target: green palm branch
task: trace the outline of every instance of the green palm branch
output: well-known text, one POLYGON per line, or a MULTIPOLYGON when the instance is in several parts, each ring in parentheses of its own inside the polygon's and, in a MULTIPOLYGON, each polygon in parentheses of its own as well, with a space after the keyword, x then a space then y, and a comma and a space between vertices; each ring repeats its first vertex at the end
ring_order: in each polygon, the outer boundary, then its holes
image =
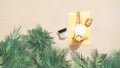
POLYGON ((107 54, 102 54, 98 53, 97 49, 96 49, 91 53, 92 57, 91 64, 92 68, 105 68, 105 64, 106 64, 108 59, 107 58, 107 54))
POLYGON ((28 34, 23 37, 24 38, 25 46, 27 47, 24 47, 28 50, 27 51, 31 56, 32 63, 33 63, 36 68, 43 68, 42 60, 43 56, 42 58, 43 55, 43 52, 46 47, 51 47, 51 46, 53 43, 53 37, 50 36, 50 32, 47 31, 42 29, 41 26, 38 25, 38 26, 30 30, 28 30, 28 34))
POLYGON ((68 50, 66 49, 61 49, 57 47, 55 47, 51 46, 53 47, 48 48, 50 47, 45 48, 44 53, 43 51, 43 56, 42 60, 43 68, 70 68, 70 66, 71 66, 69 62, 70 62, 70 60, 66 60, 66 56, 68 52, 68 50))
POLYGON ((15 28, 17 29, 14 29, 12 33, 3 41, 0 42, 0 61, 1 63, 0 64, 2 68, 25 68, 29 67, 25 64, 28 63, 29 59, 28 61, 28 57, 25 53, 23 46, 23 42, 20 40, 22 39, 20 34, 19 33, 20 28, 15 28))
POLYGON ((18 30, 14 30, 10 35, 11 36, 9 36, 4 40, 6 41, 1 41, 0 46, 1 54, 2 62, 3 62, 2 66, 5 67, 3 66, 7 67, 7 63, 8 65, 9 63, 13 57, 13 56, 17 54, 15 53, 19 51, 15 48, 18 48, 19 47, 19 43, 18 45, 16 44, 20 42, 18 42, 19 36, 17 34, 19 30, 18 28, 18 30), (5 64, 5 65, 4 66, 4 64, 5 64))
POLYGON ((49 32, 45 30, 42 29, 41 26, 38 25, 37 27, 31 30, 28 30, 28 35, 25 36, 25 41, 26 41, 28 46, 31 50, 36 52, 36 51, 40 52, 38 51, 43 51, 46 46, 49 46, 50 47, 53 42, 53 37, 51 37, 49 32))
POLYGON ((73 68, 89 68, 89 63, 86 57, 82 56, 82 54, 80 54, 76 51, 74 51, 73 53, 72 51, 72 56, 73 64, 73 68))
POLYGON ((116 51, 114 51, 109 57, 109 61, 107 63, 106 68, 120 68, 120 50, 116 51))
POLYGON ((74 63, 73 68, 75 67, 76 68, 107 68, 105 67, 108 59, 107 58, 107 54, 102 54, 98 53, 98 51, 96 49, 91 53, 92 57, 91 55, 92 59, 88 59, 88 56, 87 58, 83 56, 82 55, 82 54, 77 53, 79 52, 73 52, 72 55, 73 65, 74 63))

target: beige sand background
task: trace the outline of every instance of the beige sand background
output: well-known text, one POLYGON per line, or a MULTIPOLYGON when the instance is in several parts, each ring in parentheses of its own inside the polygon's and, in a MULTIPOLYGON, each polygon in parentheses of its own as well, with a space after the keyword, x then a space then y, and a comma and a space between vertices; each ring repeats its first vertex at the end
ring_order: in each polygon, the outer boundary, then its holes
POLYGON ((71 12, 79 10, 87 10, 91 12, 91 15, 94 20, 91 28, 92 32, 92 41, 93 45, 91 46, 84 46, 79 48, 78 51, 81 53, 85 54, 86 56, 90 54, 91 50, 96 48, 97 49, 101 52, 110 53, 114 50, 120 49, 120 29, 120 0, 0 0, 0 40, 2 40, 12 31, 14 27, 22 26, 21 32, 25 34, 26 34, 28 28, 29 29, 33 28, 38 24, 39 24, 45 29, 53 33, 51 33, 51 34, 56 42, 56 46, 59 46, 63 48, 68 47, 69 47, 68 43, 68 39, 64 40, 59 40, 56 33, 57 31, 58 30, 65 27, 68 27, 68 13, 71 12))

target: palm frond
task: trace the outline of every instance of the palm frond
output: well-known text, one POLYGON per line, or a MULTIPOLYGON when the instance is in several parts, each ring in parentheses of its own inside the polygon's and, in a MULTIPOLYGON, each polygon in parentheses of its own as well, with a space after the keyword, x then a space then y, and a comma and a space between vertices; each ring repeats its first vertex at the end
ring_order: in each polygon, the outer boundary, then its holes
POLYGON ((107 63, 107 54, 103 54, 99 53, 98 52, 97 49, 93 50, 92 54, 91 52, 92 57, 91 64, 92 68, 105 68, 105 64, 107 63))
POLYGON ((0 42, 0 51, 1 49, 0 53, 1 51, 0 56, 2 64, 1 62, 1 64, 2 68, 26 68, 26 64, 28 61, 28 57, 25 53, 24 55, 25 52, 23 48, 22 49, 23 44, 22 46, 23 42, 21 40, 21 35, 19 33, 20 28, 15 28, 17 29, 14 29, 12 33, 3 41, 0 42))
POLYGON ((106 67, 109 68, 120 68, 120 50, 116 51, 114 51, 109 57, 109 61, 107 63, 106 67))
POLYGON ((42 29, 41 26, 38 25, 38 26, 30 30, 28 30, 28 34, 23 37, 24 41, 25 41, 25 45, 26 47, 24 48, 27 48, 27 52, 31 55, 31 59, 33 63, 36 68, 43 68, 43 64, 41 62, 42 60, 41 59, 43 55, 43 52, 46 47, 51 47, 51 46, 53 42, 53 37, 51 37, 49 32, 45 30, 42 29))
POLYGON ((37 27, 31 30, 28 30, 28 35, 24 37, 26 37, 26 42, 28 43, 29 47, 32 51, 43 51, 46 46, 51 46, 51 45, 53 42, 53 37, 51 37, 49 32, 45 30, 42 29, 41 26, 38 25, 37 27))
POLYGON ((82 54, 80 54, 76 51, 74 52, 72 52, 72 56, 73 64, 73 68, 75 67, 76 68, 89 68, 89 63, 87 59, 87 57, 86 59, 83 55, 82 57, 82 54))
POLYGON ((63 50, 59 48, 55 47, 49 47, 51 48, 48 47, 46 48, 45 49, 43 53, 42 61, 44 68, 70 68, 70 64, 69 61, 66 60, 66 55, 68 52, 68 50, 67 49, 63 49, 63 50))

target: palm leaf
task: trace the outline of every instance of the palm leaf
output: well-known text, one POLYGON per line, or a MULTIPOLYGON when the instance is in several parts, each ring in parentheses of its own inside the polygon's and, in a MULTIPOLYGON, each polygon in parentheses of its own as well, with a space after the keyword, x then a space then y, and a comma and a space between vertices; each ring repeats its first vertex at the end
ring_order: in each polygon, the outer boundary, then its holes
POLYGON ((95 50, 93 50, 92 54, 91 52, 92 57, 91 64, 92 68, 105 68, 105 64, 107 63, 107 54, 103 54, 99 53, 98 52, 95 48, 95 50))
POLYGON ((109 68, 120 68, 120 50, 116 51, 114 51, 109 57, 109 61, 107 63, 106 67, 109 68))
POLYGON ((3 41, 0 42, 0 51, 1 49, 0 53, 1 51, 0 55, 2 63, 1 64, 2 68, 26 68, 29 66, 25 63, 28 63, 28 61, 31 61, 27 59, 29 58, 27 54, 25 54, 25 52, 23 48, 23 42, 20 40, 22 39, 20 34, 19 33, 20 28, 15 28, 17 29, 14 29, 12 33, 3 41))
POLYGON ((89 63, 87 59, 86 57, 85 59, 84 55, 83 57, 81 53, 80 55, 77 51, 74 51, 73 53, 72 51, 72 56, 73 64, 73 68, 75 67, 76 68, 89 68, 89 63))
POLYGON ((68 62, 66 59, 66 54, 68 53, 67 49, 63 49, 63 50, 56 47, 49 47, 45 48, 45 49, 43 53, 42 61, 44 68, 70 68, 69 60, 68 62))
POLYGON ((24 40, 28 43, 26 44, 30 46, 27 46, 33 51, 39 51, 37 52, 42 51, 43 51, 46 46, 51 46, 51 45, 53 42, 53 37, 51 37, 49 32, 45 30, 43 30, 39 25, 35 28, 30 30, 28 30, 28 35, 25 36, 26 40, 24 40))

